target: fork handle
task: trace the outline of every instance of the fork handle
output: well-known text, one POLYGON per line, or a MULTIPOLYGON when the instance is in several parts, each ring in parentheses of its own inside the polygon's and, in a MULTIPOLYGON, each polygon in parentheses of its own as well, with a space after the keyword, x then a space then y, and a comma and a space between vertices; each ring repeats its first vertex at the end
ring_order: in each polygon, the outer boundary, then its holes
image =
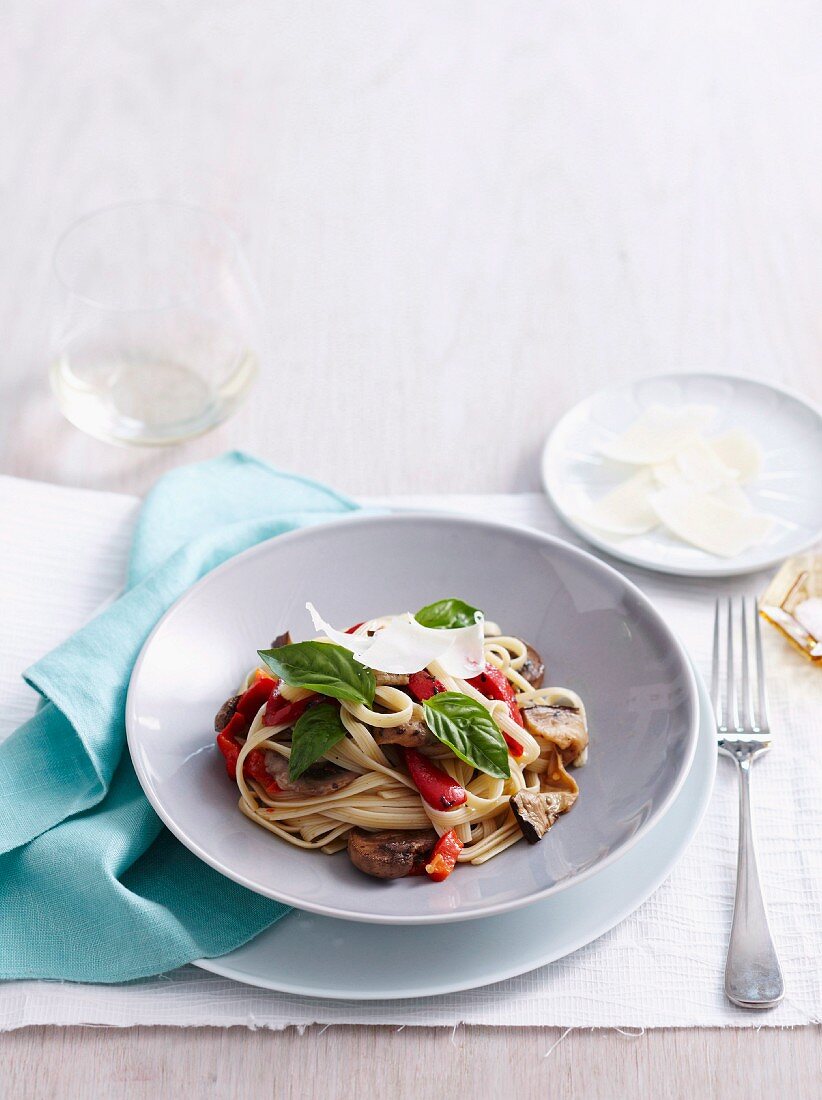
POLYGON ((778 958, 770 932, 759 879, 753 838, 750 791, 752 756, 743 759, 735 758, 739 780, 739 824, 737 878, 733 918, 725 971, 725 993, 735 1005, 747 1008, 767 1008, 775 1005, 783 998, 784 986, 778 958))

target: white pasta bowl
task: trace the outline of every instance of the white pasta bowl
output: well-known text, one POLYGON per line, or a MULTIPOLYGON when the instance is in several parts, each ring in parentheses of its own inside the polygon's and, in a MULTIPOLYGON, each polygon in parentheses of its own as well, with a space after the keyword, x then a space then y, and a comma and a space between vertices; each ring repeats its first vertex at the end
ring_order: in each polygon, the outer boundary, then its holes
POLYGON ((249 889, 299 908, 350 920, 403 924, 459 921, 511 910, 565 888, 618 859, 664 815, 686 777, 696 747, 699 705, 693 673, 682 647, 649 601, 619 573, 584 551, 533 530, 444 515, 406 514, 352 518, 278 537, 233 558, 194 585, 159 621, 136 663, 129 688, 126 719, 129 748, 142 788, 164 823, 196 856, 249 889), (587 766, 575 771, 580 798, 537 845, 520 842, 482 865, 461 864, 445 882, 435 884, 425 876, 383 881, 361 874, 343 852, 330 856, 293 847, 244 817, 214 741, 214 715, 273 637, 288 628, 296 641, 313 635, 305 603, 312 600, 332 622, 343 624, 418 607, 452 595, 483 609, 489 619, 535 646, 546 662, 546 683, 570 687, 581 695, 587 710, 591 744, 587 766))

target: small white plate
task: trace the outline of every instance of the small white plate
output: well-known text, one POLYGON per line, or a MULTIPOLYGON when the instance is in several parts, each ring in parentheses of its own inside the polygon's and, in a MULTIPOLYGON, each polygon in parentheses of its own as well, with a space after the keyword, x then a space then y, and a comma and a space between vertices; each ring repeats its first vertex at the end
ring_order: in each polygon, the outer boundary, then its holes
POLYGON ((751 379, 713 374, 675 374, 644 379, 608 388, 579 403, 562 418, 548 437, 542 456, 542 477, 545 490, 564 521, 591 544, 624 561, 660 572, 698 577, 738 576, 763 569, 812 545, 822 535, 822 414, 807 401, 780 388, 751 379), (622 538, 597 531, 574 518, 629 475, 632 468, 611 462, 598 453, 599 444, 623 432, 642 411, 654 402, 665 405, 706 404, 718 406, 719 414, 711 433, 740 428, 756 438, 765 452, 762 476, 745 487, 755 508, 776 517, 777 524, 766 542, 731 559, 721 558, 684 543, 661 528, 640 535, 622 538))
POLYGON ((704 684, 697 676, 700 702, 700 731, 694 762, 679 794, 660 822, 627 853, 602 871, 560 893, 516 911, 463 924, 400 927, 367 925, 295 911, 247 944, 219 958, 199 960, 195 965, 242 983, 290 993, 334 999, 371 1000, 440 995, 500 981, 548 964, 590 943, 623 920, 658 888, 688 846, 708 806, 714 781, 717 751, 711 708, 704 684))

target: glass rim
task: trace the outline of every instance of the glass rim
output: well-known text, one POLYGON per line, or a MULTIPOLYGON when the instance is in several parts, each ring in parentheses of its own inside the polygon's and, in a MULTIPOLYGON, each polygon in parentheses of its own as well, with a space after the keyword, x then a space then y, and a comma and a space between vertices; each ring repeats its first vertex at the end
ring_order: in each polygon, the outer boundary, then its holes
MULTIPOLYGON (((53 247, 51 261, 52 276, 66 294, 96 309, 112 313, 134 313, 159 312, 180 307, 190 302, 191 298, 181 298, 159 306, 128 306, 114 305, 78 290, 60 270, 60 255, 68 239, 80 228, 103 215, 125 210, 151 207, 171 209, 193 214, 218 227, 227 239, 246 275, 250 277, 246 259, 238 235, 223 217, 206 207, 178 200, 145 198, 119 201, 94 208, 72 221, 60 234, 53 247)), ((252 278, 252 286, 257 287, 252 278)))

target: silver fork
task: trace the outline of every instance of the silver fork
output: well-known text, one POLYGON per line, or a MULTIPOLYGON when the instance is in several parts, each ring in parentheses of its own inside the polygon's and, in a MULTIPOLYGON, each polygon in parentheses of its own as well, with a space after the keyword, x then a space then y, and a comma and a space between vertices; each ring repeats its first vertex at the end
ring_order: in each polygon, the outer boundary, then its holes
POLYGON ((756 601, 739 598, 740 609, 735 612, 735 600, 716 600, 712 670, 712 700, 717 726, 719 751, 731 757, 736 763, 739 780, 739 820, 737 877, 733 917, 725 971, 725 992, 730 1001, 744 1008, 769 1008, 779 1003, 784 993, 783 977, 769 927, 758 874, 751 821, 750 777, 753 761, 771 748, 759 613, 756 601), (755 676, 752 670, 749 617, 753 619, 755 676), (739 642, 739 659, 737 668, 735 640, 739 642))

